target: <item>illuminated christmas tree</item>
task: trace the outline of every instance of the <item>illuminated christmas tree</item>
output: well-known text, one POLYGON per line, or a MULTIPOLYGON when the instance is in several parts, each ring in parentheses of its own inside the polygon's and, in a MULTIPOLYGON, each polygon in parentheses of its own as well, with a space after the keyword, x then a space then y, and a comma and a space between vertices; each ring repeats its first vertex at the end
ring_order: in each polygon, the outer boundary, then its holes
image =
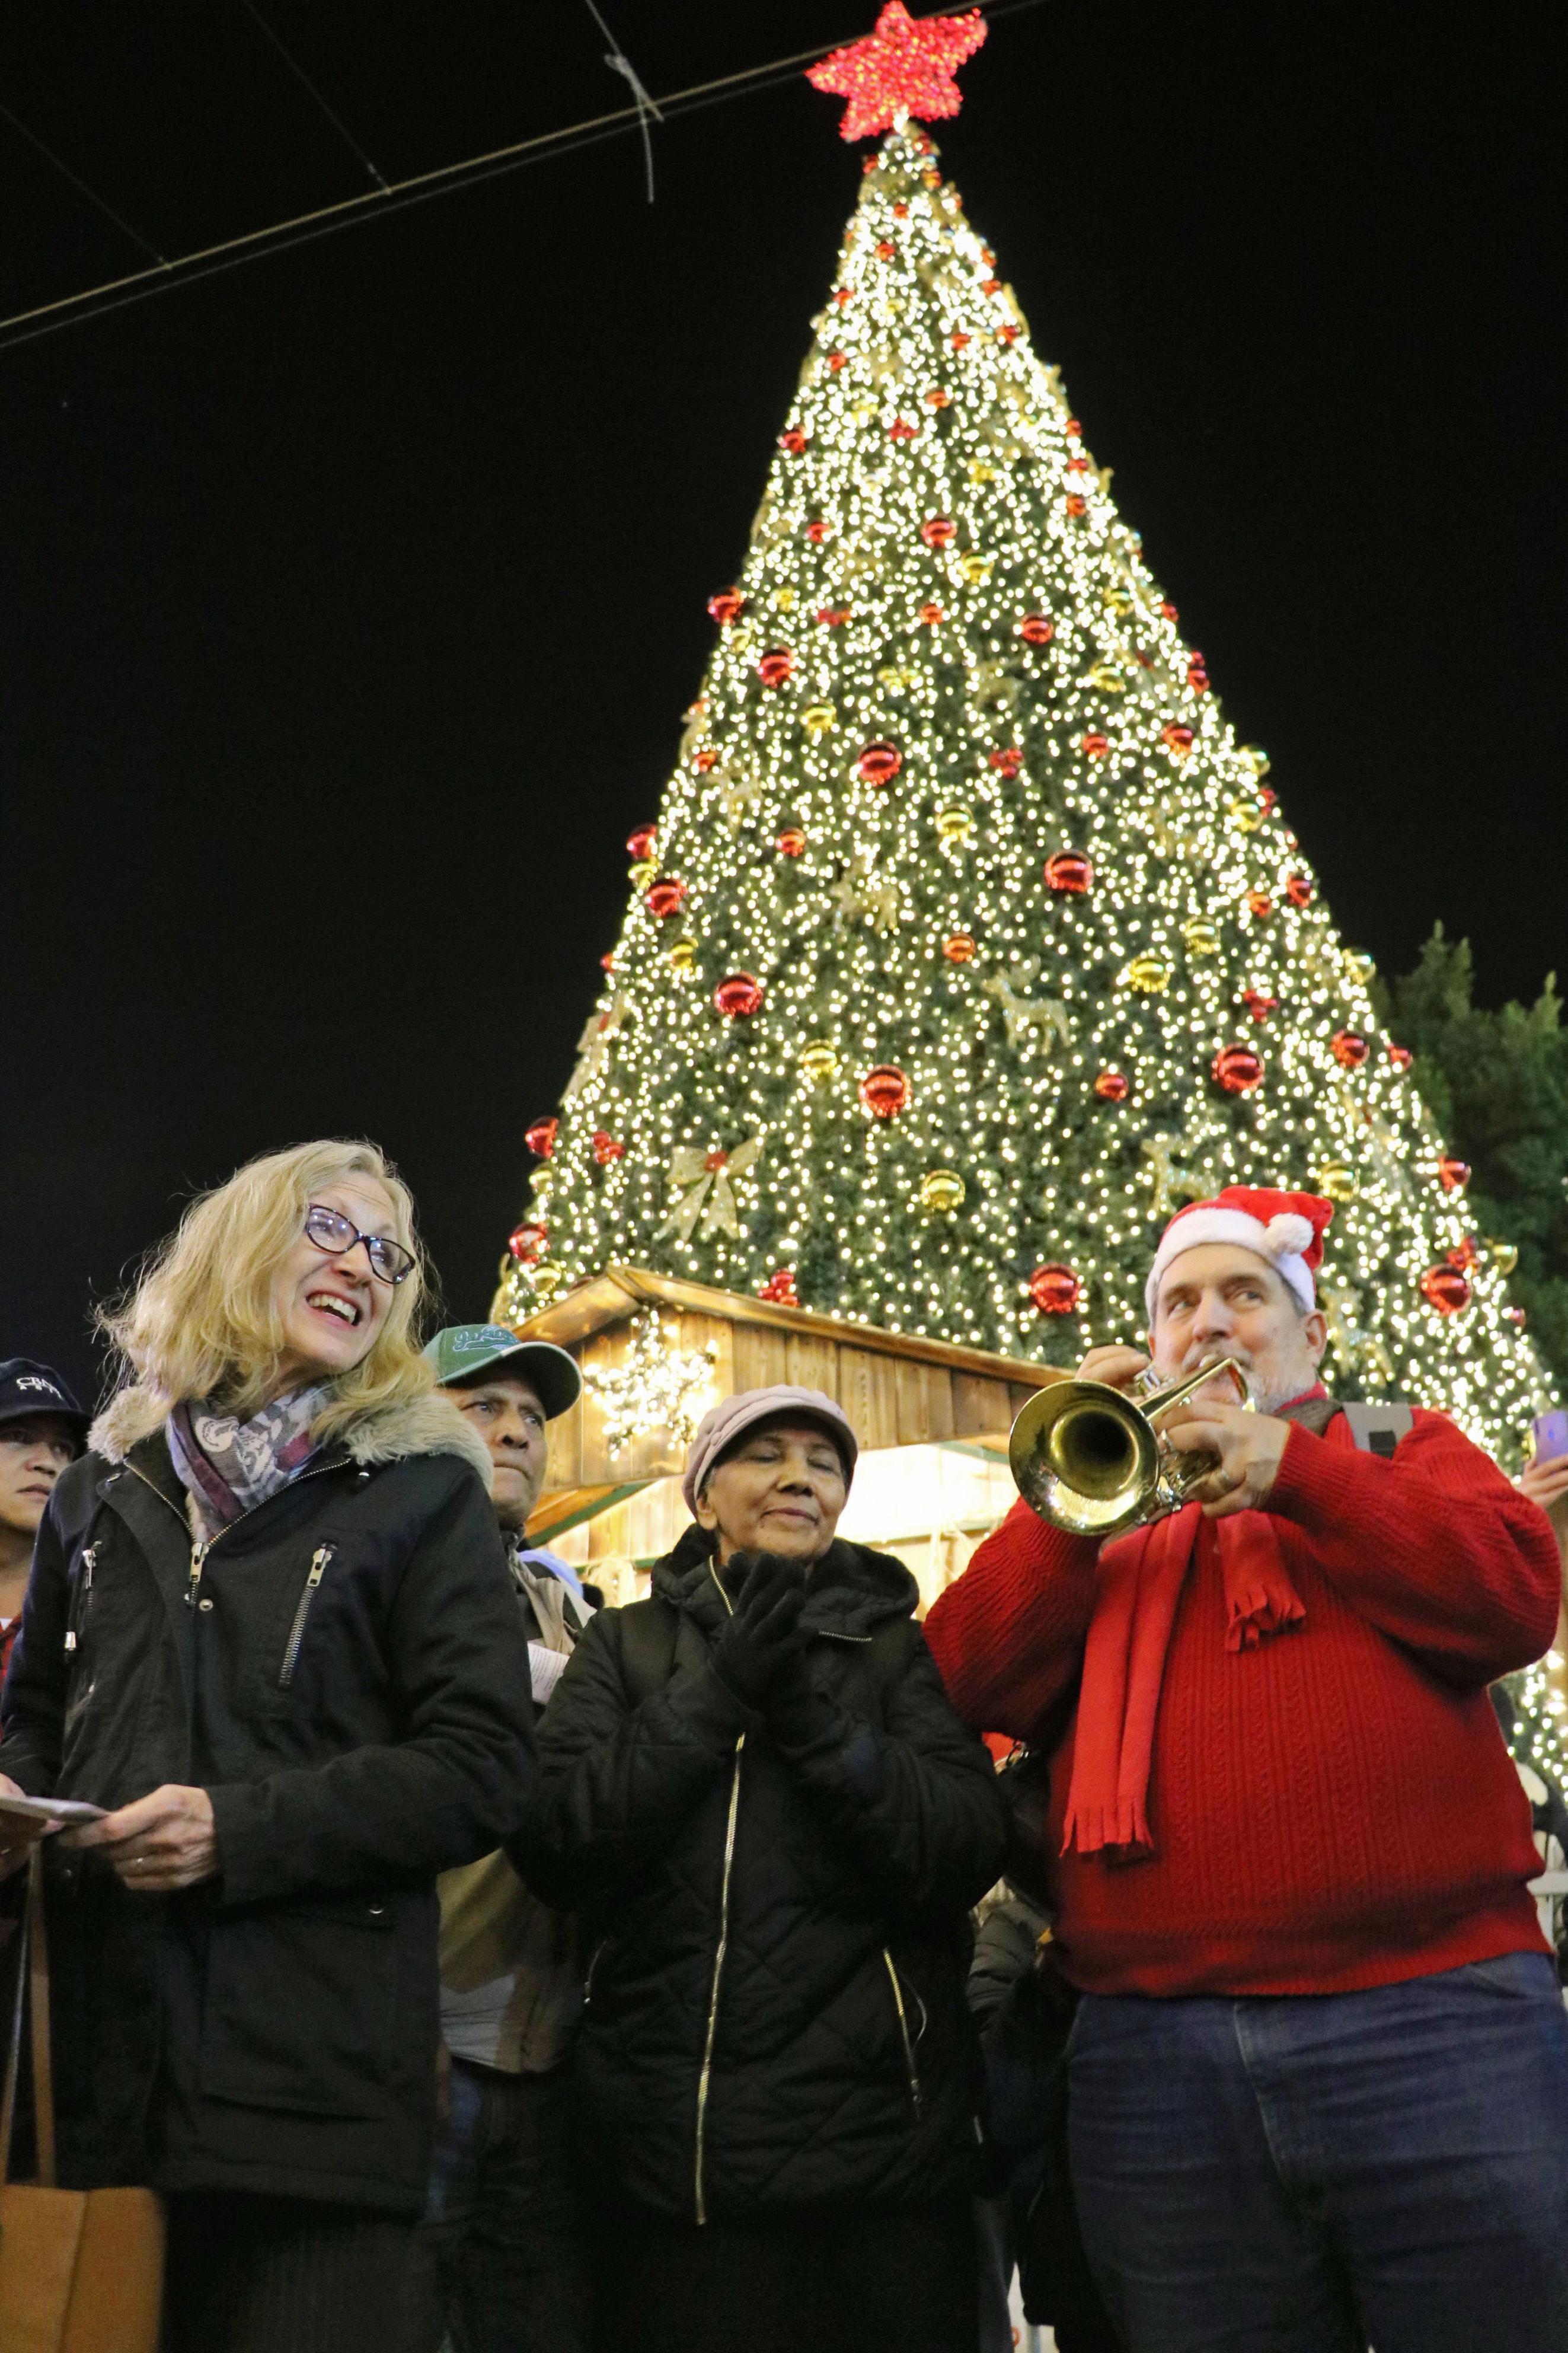
POLYGON ((1142 1327, 1143 1279, 1157 1231, 1179 1202, 1234 1181, 1309 1186, 1336 1201, 1324 1282, 1338 1388, 1438 1402, 1505 1453, 1546 1397, 1542 1374, 1505 1295, 1510 1250, 1467 1222, 1464 1176, 1424 1111, 1407 1052, 1377 1029, 1365 959, 1342 942, 1257 749, 1237 744, 1199 654, 1116 506, 1068 400, 917 121, 957 110, 951 69, 984 37, 979 18, 909 20, 894 0, 871 39, 812 71, 850 99, 846 137, 879 132, 736 580, 710 600, 717 638, 658 816, 632 836, 631 899, 558 1114, 529 1131, 539 1162, 497 1306, 511 1321, 615 1261, 1053 1365, 1142 1327))

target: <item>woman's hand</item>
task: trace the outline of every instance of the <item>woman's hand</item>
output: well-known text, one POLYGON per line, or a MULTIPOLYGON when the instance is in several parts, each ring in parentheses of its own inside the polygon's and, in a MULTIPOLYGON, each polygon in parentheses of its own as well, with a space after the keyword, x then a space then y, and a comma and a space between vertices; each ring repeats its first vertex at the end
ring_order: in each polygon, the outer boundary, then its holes
POLYGON ((1518 1483, 1521 1490, 1528 1498, 1548 1512, 1562 1543, 1568 1538, 1568 1456, 1555 1456, 1542 1461, 1531 1461, 1521 1472, 1518 1483))
POLYGON ((761 1707, 779 1671, 805 1647, 798 1623, 806 1593, 804 1564, 776 1556, 758 1555, 748 1567, 733 1614, 728 1618, 712 1651, 712 1668, 735 1696, 752 1709, 761 1707))
POLYGON ((135 1893, 167 1893, 200 1883, 217 1874, 219 1860, 213 1808, 205 1789, 165 1784, 144 1798, 107 1815, 102 1820, 62 1834, 67 1846, 102 1851, 125 1887, 135 1893))
MULTIPOLYGON (((45 1831, 43 1826, 20 1818, 0 1816, 0 1883, 8 1878, 26 1864, 30 1848, 45 1831)), ((16 1797, 27 1795, 9 1777, 0 1774, 0 1794, 16 1797)))

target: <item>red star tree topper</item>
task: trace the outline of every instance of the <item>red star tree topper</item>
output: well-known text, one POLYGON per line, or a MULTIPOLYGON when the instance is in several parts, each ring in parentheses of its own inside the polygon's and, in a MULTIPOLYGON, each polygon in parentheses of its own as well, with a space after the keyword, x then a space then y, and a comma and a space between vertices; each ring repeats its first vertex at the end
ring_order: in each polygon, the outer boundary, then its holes
POLYGON ((901 0, 887 0, 872 35, 858 43, 836 51, 808 69, 806 77, 816 89, 846 98, 848 105, 839 131, 846 142, 865 138, 892 128, 901 115, 927 121, 956 115, 963 102, 953 71, 985 41, 987 26, 979 13, 912 20, 901 0))

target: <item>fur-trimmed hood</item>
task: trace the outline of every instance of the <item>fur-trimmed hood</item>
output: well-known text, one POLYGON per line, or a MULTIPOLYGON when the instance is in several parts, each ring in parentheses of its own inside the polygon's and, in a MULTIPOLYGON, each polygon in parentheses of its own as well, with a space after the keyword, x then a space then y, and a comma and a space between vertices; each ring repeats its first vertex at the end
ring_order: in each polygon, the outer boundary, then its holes
MULTIPOLYGON (((355 1462, 368 1467, 415 1455, 443 1452, 458 1455, 478 1472, 488 1493, 491 1489, 491 1464, 488 1449, 449 1396, 435 1388, 364 1413, 336 1436, 355 1462)), ((89 1434, 89 1448, 114 1463, 122 1460, 137 1443, 162 1429, 169 1409, 166 1402, 146 1388, 133 1387, 120 1392, 93 1423, 89 1434)))

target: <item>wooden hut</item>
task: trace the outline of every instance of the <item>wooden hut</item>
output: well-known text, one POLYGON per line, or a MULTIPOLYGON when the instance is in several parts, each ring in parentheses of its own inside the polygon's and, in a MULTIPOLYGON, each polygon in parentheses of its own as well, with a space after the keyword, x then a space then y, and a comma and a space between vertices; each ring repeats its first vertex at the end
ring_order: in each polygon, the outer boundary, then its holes
POLYGON ((688 1517, 678 1489, 686 1440, 657 1420, 657 1377, 671 1369, 685 1381, 688 1417, 727 1395, 782 1382, 822 1389, 844 1407, 863 1449, 841 1533, 898 1554, 915 1573, 927 1605, 1016 1499, 1006 1463, 1007 1431, 1028 1396, 1058 1375, 1047 1368, 918 1335, 901 1335, 631 1268, 615 1265, 531 1317, 520 1330, 566 1347, 584 1368, 583 1401, 552 1424, 547 1483, 529 1532, 592 1577, 615 1603, 646 1590, 646 1568, 675 1541, 688 1517), (641 1428, 626 1430, 626 1411, 647 1389, 641 1428))

